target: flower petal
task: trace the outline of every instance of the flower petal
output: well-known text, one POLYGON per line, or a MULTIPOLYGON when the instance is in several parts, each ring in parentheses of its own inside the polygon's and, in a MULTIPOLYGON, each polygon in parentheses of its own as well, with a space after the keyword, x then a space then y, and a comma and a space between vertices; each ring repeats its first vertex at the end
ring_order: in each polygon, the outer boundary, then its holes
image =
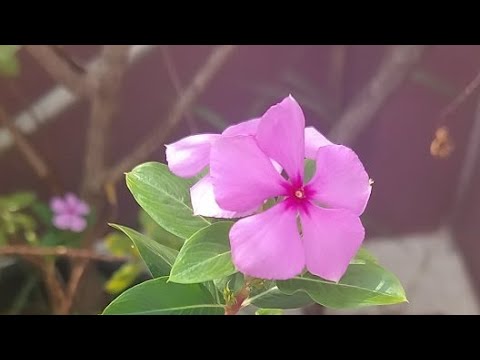
POLYGON ((331 145, 322 147, 318 149, 316 161, 316 173, 310 182, 307 186, 315 200, 329 207, 347 209, 357 215, 361 215, 365 209, 371 193, 371 186, 369 182, 369 177, 363 165, 353 150, 341 145, 331 145))
POLYGON ((216 201, 222 209, 241 212, 248 211, 261 205, 267 199, 275 196, 284 194, 286 181, 282 177, 275 169, 270 160, 260 149, 253 136, 238 136, 228 137, 222 136, 212 146, 210 161, 210 175, 213 180, 214 192, 216 201))
POLYGON ((313 127, 305 127, 305 157, 311 159, 315 160, 318 149, 321 147, 334 144, 328 140, 328 139, 317 130, 313 127))
POLYGON ((237 212, 225 210, 220 208, 215 199, 214 194, 213 185, 211 177, 207 175, 198 182, 190 189, 192 206, 194 211, 194 215, 218 218, 238 218, 253 214, 258 208, 257 207, 245 212, 237 212))
POLYGON ((166 158, 169 169, 176 175, 182 177, 191 177, 196 175, 209 164, 211 143, 221 136, 217 134, 200 134, 187 137, 166 146, 166 158))
POLYGON ((86 220, 82 217, 78 216, 71 216, 70 223, 70 230, 74 232, 81 232, 86 228, 87 224, 86 220))
POLYGON ((70 224, 71 222, 72 216, 68 214, 61 214, 53 217, 53 223, 55 227, 62 230, 66 230, 70 228, 70 224))
POLYGON ((68 207, 69 210, 76 209, 77 206, 81 201, 75 194, 71 193, 67 193, 65 196, 65 202, 68 207))
POLYGON ((256 136, 259 146, 267 156, 278 162, 286 171, 290 178, 294 181, 301 181, 303 178, 303 171, 305 148, 304 132, 305 122, 303 111, 293 97, 289 96, 279 103, 271 107, 262 117, 259 124, 256 136))
POLYGON ((365 235, 363 226, 359 218, 348 210, 340 209, 324 209, 311 204, 300 215, 301 219, 306 260, 306 266, 309 272, 328 280, 338 282, 344 274, 348 266, 350 261, 355 255, 360 247, 365 235))
POLYGON ((72 193, 66 193, 65 198, 66 210, 63 211, 67 211, 71 214, 82 215, 86 215, 88 214, 90 210, 88 205, 74 194, 72 193))
POLYGON ((231 126, 227 128, 223 131, 222 135, 228 136, 247 135, 254 135, 256 134, 260 118, 253 118, 255 119, 248 120, 231 126))
POLYGON ((242 219, 235 223, 230 231, 230 239, 233 262, 239 271, 245 274, 256 278, 282 280, 291 278, 301 273, 305 265, 305 255, 301 239, 298 231, 296 219, 297 212, 294 207, 288 207, 284 201, 265 211, 265 212, 242 219))
POLYGON ((75 208, 77 216, 78 215, 88 215, 90 211, 89 205, 85 203, 86 202, 80 200, 77 204, 75 208))
POLYGON ((50 202, 50 206, 51 210, 55 213, 59 213, 60 214, 65 212, 67 208, 67 206, 62 198, 58 196, 56 196, 52 198, 50 202))

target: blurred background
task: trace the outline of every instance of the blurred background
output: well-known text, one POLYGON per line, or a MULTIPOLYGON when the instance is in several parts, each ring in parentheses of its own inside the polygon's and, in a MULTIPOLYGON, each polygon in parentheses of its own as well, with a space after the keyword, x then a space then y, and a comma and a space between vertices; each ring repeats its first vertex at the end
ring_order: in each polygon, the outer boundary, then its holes
POLYGON ((350 46, 260 46, 138 45, 126 46, 78 45, 40 45, 24 46, 0 45, 0 314, 97 314, 121 291, 147 278, 136 253, 130 246, 130 241, 107 226, 108 222, 124 224, 178 246, 176 239, 161 231, 147 215, 141 212, 126 187, 123 174, 144 161, 165 161, 164 145, 194 133, 222 131, 228 125, 262 115, 267 108, 291 93, 303 107, 308 125, 313 125, 334 142, 350 146, 358 153, 374 183, 371 199, 362 219, 367 231, 366 245, 384 265, 401 279, 410 302, 397 306, 367 308, 360 311, 332 311, 316 306, 292 312, 312 314, 355 313, 382 314, 478 314, 480 289, 480 189, 477 185, 480 179, 480 46, 350 46), (59 230, 52 225, 51 198, 68 192, 74 193, 89 203, 88 229, 80 233, 59 230))

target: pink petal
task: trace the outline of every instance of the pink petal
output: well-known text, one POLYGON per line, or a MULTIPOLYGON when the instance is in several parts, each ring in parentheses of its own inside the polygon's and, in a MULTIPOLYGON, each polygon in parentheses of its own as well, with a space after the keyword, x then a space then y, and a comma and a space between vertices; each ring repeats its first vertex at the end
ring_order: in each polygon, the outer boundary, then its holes
POLYGON ((212 142, 221 136, 217 134, 200 134, 187 137, 166 146, 166 158, 169 169, 176 175, 182 177, 191 177, 196 175, 200 172, 209 164, 210 150, 212 142))
POLYGON ((86 220, 82 217, 78 216, 71 216, 70 220, 70 224, 69 229, 74 232, 81 232, 86 228, 87 224, 86 220))
POLYGON ((287 207, 286 203, 281 202, 265 212, 242 219, 235 223, 230 232, 230 239, 233 262, 239 271, 245 274, 256 278, 281 280, 291 278, 301 273, 305 265, 305 255, 301 239, 298 231, 296 218, 297 212, 294 207, 287 207))
POLYGON ((60 197, 56 196, 57 197, 53 197, 50 202, 50 208, 51 208, 53 212, 58 213, 60 214, 65 212, 67 210, 67 206, 64 200, 60 197))
POLYGON ((369 183, 369 177, 363 165, 353 150, 341 145, 331 145, 322 147, 318 149, 316 161, 316 172, 310 183, 306 186, 312 191, 312 195, 315 200, 329 207, 347 209, 357 215, 361 215, 365 209, 371 193, 371 186, 369 183))
POLYGON ((68 209, 64 211, 67 211, 74 214, 81 215, 86 215, 88 214, 90 210, 88 205, 83 201, 78 198, 75 194, 71 193, 67 193, 65 197, 65 201, 67 208, 68 209))
POLYGON ((72 216, 68 214, 60 214, 62 215, 57 215, 53 217, 53 223, 55 227, 62 230, 66 230, 70 228, 70 224, 71 222, 72 216))
POLYGON ((212 181, 211 177, 207 175, 198 182, 190 189, 192 206, 194 211, 194 215, 218 218, 238 218, 253 214, 258 208, 251 209, 250 211, 244 212, 237 212, 221 209, 215 200, 212 181))
POLYGON ((328 280, 338 282, 344 274, 348 266, 350 261, 355 255, 360 247, 365 235, 365 232, 359 217, 347 210, 339 209, 323 209, 311 204, 300 215, 302 225, 303 237, 303 243, 305 248, 306 264, 307 270, 313 274, 328 280))
POLYGON ((286 181, 282 177, 275 169, 270 160, 260 149, 253 136, 239 136, 227 137, 223 136, 212 145, 210 161, 210 175, 213 180, 215 198, 220 207, 226 210, 244 212, 260 206, 267 199, 275 196, 284 194, 286 181))
POLYGON ((256 118, 254 119, 248 120, 231 126, 227 128, 223 131, 222 135, 228 136, 247 135, 254 135, 256 134, 260 118, 256 118))
POLYGON ((68 206, 70 210, 70 208, 75 208, 79 201, 80 201, 76 195, 72 193, 67 193, 65 196, 65 202, 68 206))
POLYGON ((80 200, 77 204, 75 208, 75 211, 77 215, 88 215, 90 211, 89 205, 80 200))
POLYGON ((305 146, 304 134, 305 120, 302 110, 299 105, 291 95, 279 103, 271 107, 262 117, 256 135, 259 146, 267 156, 276 161, 285 169, 290 178, 297 182, 303 180, 303 173, 305 146))
POLYGON ((305 130, 305 157, 311 159, 315 160, 318 149, 321 147, 329 145, 333 145, 333 143, 331 142, 323 135, 313 127, 306 127, 305 130))

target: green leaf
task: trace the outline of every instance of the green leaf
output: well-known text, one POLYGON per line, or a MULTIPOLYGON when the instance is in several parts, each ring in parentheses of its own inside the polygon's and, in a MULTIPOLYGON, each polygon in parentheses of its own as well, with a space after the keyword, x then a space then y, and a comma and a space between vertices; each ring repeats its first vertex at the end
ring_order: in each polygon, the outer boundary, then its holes
POLYGON ((20 71, 20 65, 18 60, 16 54, 18 50, 18 45, 0 45, 0 75, 6 76, 13 77, 18 75, 20 71))
POLYGON ((224 308, 221 304, 216 304, 214 299, 210 293, 200 284, 176 284, 171 282, 167 282, 168 277, 164 277, 146 281, 127 290, 110 303, 104 311, 104 315, 117 315, 121 314, 130 315, 220 315, 224 314, 224 308))
POLYGON ((142 209, 140 209, 139 216, 139 221, 141 228, 141 232, 148 237, 152 238, 159 243, 173 249, 180 250, 184 242, 184 239, 174 235, 164 229, 160 226, 142 209))
POLYGON ((28 207, 33 204, 36 198, 35 194, 30 192, 18 192, 11 195, 0 198, 0 207, 5 210, 11 212, 19 211, 28 207))
POLYGON ((131 256, 138 257, 139 255, 138 250, 132 244, 132 242, 129 237, 124 234, 116 231, 110 233, 105 236, 104 241, 105 246, 109 251, 112 254, 116 256, 122 256, 120 257, 131 256))
POLYGON ((167 166, 163 164, 152 162, 148 162, 135 167, 126 177, 127 186, 140 206, 162 227, 173 234, 184 239, 187 239, 199 230, 211 224, 209 220, 199 216, 194 216, 190 200, 190 188, 193 184, 194 180, 180 178, 175 176, 169 171, 167 166))
POLYGON ((231 255, 228 235, 233 222, 222 221, 213 224, 195 233, 191 238, 187 239, 178 256, 172 268, 169 281, 180 283, 198 283, 217 279, 234 274, 236 270, 231 260, 231 255))
POLYGON ((124 263, 120 268, 115 271, 107 282, 106 282, 104 287, 106 292, 112 295, 116 295, 120 293, 132 285, 143 269, 138 263, 124 263))
POLYGON ((165 246, 160 244, 138 232, 134 230, 124 226, 113 224, 109 225, 121 231, 130 238, 137 248, 146 265, 153 277, 158 277, 168 275, 178 253, 176 250, 168 248, 165 246))
POLYGON ((356 255, 350 262, 350 264, 360 264, 373 263, 378 264, 378 261, 376 257, 369 252, 364 248, 360 248, 356 255))
POLYGON ((53 227, 52 221, 53 213, 47 204, 38 201, 32 204, 32 211, 36 217, 37 217, 40 222, 49 227, 53 227))
POLYGON ((32 230, 36 229, 37 223, 36 225, 35 219, 28 215, 27 215, 20 213, 16 213, 12 218, 13 221, 19 228, 27 230, 32 230))
POLYGON ((307 183, 310 181, 315 173, 316 169, 316 162, 313 160, 309 159, 305 159, 304 166, 305 166, 304 169, 305 178, 304 182, 307 183))
POLYGON ((284 294, 275 286, 270 288, 263 291, 248 299, 248 303, 261 308, 271 308, 292 309, 304 307, 313 304, 314 302, 308 295, 302 292, 297 292, 291 295, 284 294))
POLYGON ((208 281, 202 284, 205 286, 205 287, 213 297, 215 301, 215 303, 220 304, 222 304, 221 295, 223 294, 221 294, 213 281, 208 281))
POLYGON ((284 314, 284 310, 282 309, 258 309, 255 313, 255 315, 282 315, 284 314))
POLYGON ((353 308, 376 305, 388 305, 395 304, 407 301, 404 290, 400 282, 392 273, 373 263, 368 262, 364 264, 354 264, 350 265, 346 273, 338 283, 331 282, 312 275, 308 273, 289 280, 281 281, 276 282, 279 290, 287 294, 294 294, 300 291, 307 293, 317 303, 327 307, 339 309, 346 308, 353 308))
POLYGON ((57 231, 53 230, 54 231, 49 231, 40 237, 40 245, 46 247, 62 245, 63 241, 61 233, 57 231))
POLYGON ((228 289, 235 293, 239 291, 242 287, 244 283, 244 277, 242 273, 238 272, 235 273, 229 276, 214 280, 214 283, 217 289, 218 289, 222 294, 227 287, 228 287, 228 289))
POLYGON ((0 246, 3 246, 7 244, 7 240, 8 240, 6 235, 5 232, 4 233, 2 229, 0 229, 0 246))

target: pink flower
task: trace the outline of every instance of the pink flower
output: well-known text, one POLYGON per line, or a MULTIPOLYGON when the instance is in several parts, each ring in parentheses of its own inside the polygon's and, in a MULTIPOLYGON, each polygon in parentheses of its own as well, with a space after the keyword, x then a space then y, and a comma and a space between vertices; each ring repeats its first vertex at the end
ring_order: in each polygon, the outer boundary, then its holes
POLYGON ((230 238, 233 261, 238 270, 247 275, 265 279, 288 279, 300 274, 306 268, 311 273, 331 281, 338 281, 344 274, 352 257, 356 254, 364 238, 364 229, 359 218, 366 206, 371 192, 368 175, 356 154, 347 147, 333 144, 313 128, 306 128, 303 112, 293 97, 289 96, 280 103, 272 107, 260 118, 236 125, 225 130, 222 135, 196 135, 198 141, 192 141, 196 136, 189 137, 167 147, 167 160, 172 171, 181 176, 193 176, 209 164, 211 172, 191 189, 195 213, 199 215, 222 217, 241 217, 255 213, 269 199, 274 198, 279 200, 271 209, 236 221, 230 232, 230 238), (309 183, 304 183, 304 158, 316 159, 316 173, 309 183), (285 170, 286 178, 281 175, 281 169, 285 170), (198 150, 201 142, 202 152, 198 150))
POLYGON ((75 232, 81 232, 86 228, 87 224, 86 220, 84 216, 88 215, 90 210, 88 205, 71 193, 67 193, 64 198, 60 197, 53 197, 50 202, 50 207, 54 214, 53 221, 54 226, 62 230, 69 230, 75 232))
MULTIPOLYGON (((172 144, 166 145, 166 157, 169 168, 175 175, 186 178, 195 176, 209 165, 211 145, 222 136, 243 135, 253 135, 255 134, 259 119, 253 119, 229 127, 221 134, 200 134, 187 137, 180 140, 172 144)), ((191 198, 194 214, 207 217, 226 218, 236 218, 252 214, 258 209, 251 209, 245 212, 227 211, 219 207, 214 198, 212 182, 210 176, 206 175, 196 185, 191 188, 191 198)))
MULTIPOLYGON (((172 144, 166 145, 166 158, 170 171, 180 177, 189 178, 197 175, 210 164, 210 152, 212 144, 222 136, 251 135, 255 135, 261 118, 256 118, 229 127, 224 130, 222 134, 200 134, 186 137, 172 144)), ((195 215, 219 218, 237 218, 252 214, 258 210, 258 206, 243 212, 230 211, 220 208, 215 200, 211 176, 207 175, 200 180, 196 185, 191 188, 191 201, 195 215)), ((316 153, 319 147, 333 144, 311 126, 305 129, 305 154, 307 158, 315 159, 316 153)), ((271 161, 279 173, 283 170, 278 163, 271 161)))

